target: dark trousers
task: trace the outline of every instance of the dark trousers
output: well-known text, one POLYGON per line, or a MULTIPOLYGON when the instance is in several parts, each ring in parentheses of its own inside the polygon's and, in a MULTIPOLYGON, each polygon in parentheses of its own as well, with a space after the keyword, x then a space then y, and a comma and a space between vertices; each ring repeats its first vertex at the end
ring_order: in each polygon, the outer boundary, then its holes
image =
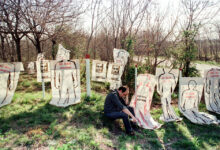
MULTIPOLYGON (((113 119, 122 119, 127 133, 133 131, 132 126, 129 120, 129 116, 125 113, 121 111, 122 112, 115 112, 105 113, 105 116, 110 118, 113 119)), ((128 106, 129 107, 127 107, 130 112, 134 115, 134 111, 133 108, 128 106)))

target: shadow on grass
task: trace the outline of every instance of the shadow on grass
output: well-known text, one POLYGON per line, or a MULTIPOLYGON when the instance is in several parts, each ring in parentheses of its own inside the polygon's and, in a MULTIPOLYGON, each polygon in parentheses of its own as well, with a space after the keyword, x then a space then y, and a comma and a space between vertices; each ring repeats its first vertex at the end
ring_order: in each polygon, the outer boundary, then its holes
POLYGON ((217 149, 219 148, 219 144, 220 134, 219 136, 220 131, 220 127, 217 125, 204 125, 194 124, 188 120, 182 115, 180 116, 184 119, 180 122, 175 122, 165 123, 163 127, 165 129, 164 140, 163 138, 165 148, 168 149, 188 149, 192 150, 207 149, 217 149))
MULTIPOLYGON (((14 147, 21 145, 25 146, 30 147, 38 142, 42 144, 47 145, 47 141, 43 144, 44 140, 58 140, 64 138, 66 138, 61 128, 61 131, 57 126, 64 123, 66 127, 67 126, 73 126, 79 130, 85 130, 90 126, 94 125, 100 128, 102 124, 97 120, 100 114, 98 111, 94 111, 89 108, 85 108, 85 106, 89 106, 85 102, 75 105, 64 108, 57 107, 44 102, 44 105, 40 104, 36 109, 34 106, 30 106, 30 108, 24 112, 19 113, 12 115, 9 117, 5 116, 0 118, 0 135, 5 137, 4 140, 0 142, 0 148, 2 143, 2 145, 6 146, 4 145, 11 142, 6 140, 8 139, 14 138, 14 134, 16 134, 16 138, 15 143, 11 143, 11 146, 14 147), (71 120, 68 115, 72 115, 73 113, 74 115, 71 120)), ((19 112, 22 107, 22 106, 20 106, 19 112)), ((10 107, 9 105, 5 107, 10 107)), ((15 113, 14 111, 10 113, 15 113)), ((13 110, 16 111, 18 110, 13 110)))
MULTIPOLYGON (((201 125, 192 123, 188 120, 185 119, 184 121, 184 125, 186 126, 192 137, 195 145, 199 148, 196 149, 219 149, 220 147, 220 140, 219 142, 220 136, 220 126, 218 125, 210 124, 212 125, 201 125)), ((219 115, 212 113, 213 115, 217 116, 218 120, 220 117, 220 115, 219 115)))
POLYGON ((165 149, 188 149, 193 150, 197 149, 197 148, 193 141, 187 137, 189 133, 188 134, 188 129, 183 126, 184 122, 168 122, 170 123, 165 123, 163 127, 165 131, 163 140, 165 149))

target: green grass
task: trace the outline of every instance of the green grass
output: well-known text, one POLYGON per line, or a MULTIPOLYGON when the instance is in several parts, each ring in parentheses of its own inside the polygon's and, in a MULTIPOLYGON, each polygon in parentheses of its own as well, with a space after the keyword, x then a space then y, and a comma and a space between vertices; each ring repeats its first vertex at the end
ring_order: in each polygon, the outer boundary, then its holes
MULTIPOLYGON (((140 132, 136 132, 136 136, 132 137, 128 136, 124 133, 124 128, 121 120, 113 122, 106 119, 103 115, 103 108, 105 96, 107 91, 103 91, 99 93, 93 91, 91 97, 88 98, 85 93, 82 93, 81 99, 81 103, 64 108, 61 108, 48 104, 51 99, 50 83, 45 85, 49 88, 46 92, 45 99, 42 99, 41 84, 37 83, 35 79, 34 79, 23 73, 18 84, 18 88, 14 96, 11 104, 0 108, 0 149, 16 149, 20 148, 35 149, 39 148, 44 149, 48 148, 52 150, 85 149, 133 149, 137 150, 148 149, 214 149, 220 149, 220 127, 215 125, 196 125, 184 118, 182 122, 164 123, 158 120, 162 112, 160 107, 152 108, 151 115, 152 113, 153 118, 163 124, 162 128, 155 130, 149 130, 141 129, 140 132)), ((205 111, 205 104, 200 104, 200 110, 205 111)), ((176 107, 175 108, 176 113, 182 117, 183 117, 176 107)), ((95 90, 100 88, 98 84, 97 83, 95 90)), ((216 116, 220 119, 220 115, 216 116)))
POLYGON ((205 64, 209 65, 213 65, 220 66, 220 62, 212 61, 196 61, 193 63, 205 64))

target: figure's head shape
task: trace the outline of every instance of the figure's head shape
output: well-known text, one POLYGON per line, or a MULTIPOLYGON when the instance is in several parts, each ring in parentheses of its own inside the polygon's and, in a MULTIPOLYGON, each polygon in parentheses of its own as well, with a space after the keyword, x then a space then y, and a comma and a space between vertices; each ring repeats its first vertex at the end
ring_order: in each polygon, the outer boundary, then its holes
POLYGON ((119 51, 117 57, 120 58, 124 59, 124 57, 125 53, 123 51, 119 51))
POLYGON ((191 89, 191 90, 196 88, 197 84, 195 80, 190 80, 188 83, 188 88, 191 89))
POLYGON ((37 60, 38 61, 45 60, 45 58, 44 53, 38 53, 37 60))

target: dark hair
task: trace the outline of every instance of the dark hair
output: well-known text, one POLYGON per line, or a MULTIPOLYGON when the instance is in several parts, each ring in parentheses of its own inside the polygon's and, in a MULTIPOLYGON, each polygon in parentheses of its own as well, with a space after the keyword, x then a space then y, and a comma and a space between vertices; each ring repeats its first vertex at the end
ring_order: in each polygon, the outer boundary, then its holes
POLYGON ((120 91, 122 91, 123 94, 127 89, 126 87, 122 86, 117 89, 120 91))

